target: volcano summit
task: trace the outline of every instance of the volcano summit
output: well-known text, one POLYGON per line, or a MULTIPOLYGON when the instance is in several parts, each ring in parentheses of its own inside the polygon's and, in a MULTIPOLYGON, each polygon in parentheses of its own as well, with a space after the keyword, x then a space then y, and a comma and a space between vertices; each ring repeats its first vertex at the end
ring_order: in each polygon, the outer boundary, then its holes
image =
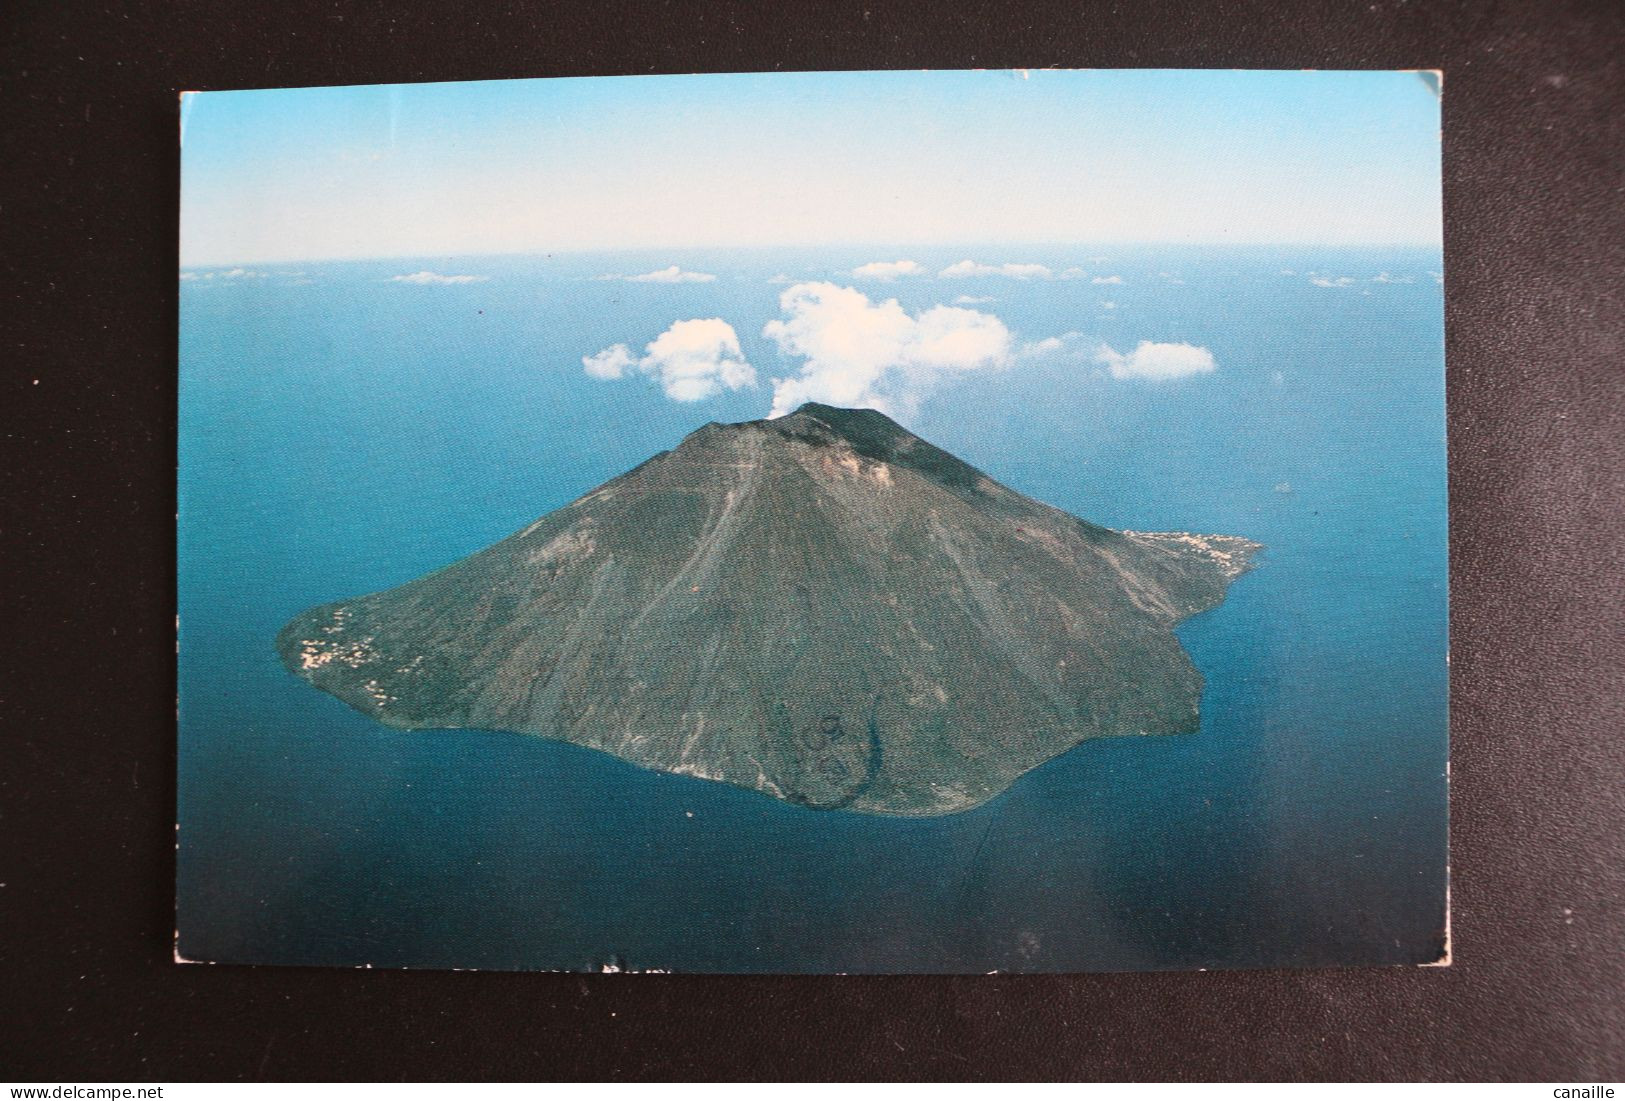
POLYGON ((1181 619, 1216 605, 1261 546, 1241 537, 1107 530, 1018 494, 876 412, 808 404, 780 419, 701 427, 680 443, 480 553, 394 589, 304 611, 279 632, 276 647, 289 670, 381 722, 401 728, 479 728, 535 734, 600 750, 652 769, 730 783, 811 807, 900 815, 934 815, 968 809, 1000 793, 1019 775, 1093 736, 1194 732, 1202 680, 1171 630, 1181 619))

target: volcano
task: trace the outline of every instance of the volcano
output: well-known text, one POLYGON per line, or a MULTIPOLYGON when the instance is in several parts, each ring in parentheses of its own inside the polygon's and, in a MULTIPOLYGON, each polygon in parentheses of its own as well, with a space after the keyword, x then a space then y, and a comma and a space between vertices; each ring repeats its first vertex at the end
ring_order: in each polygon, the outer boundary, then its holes
POLYGON ((736 785, 809 807, 894 815, 936 815, 969 809, 1000 793, 1024 772, 1092 737, 1194 732, 1203 681, 1171 630, 1180 620, 1217 604, 1262 547, 1238 536, 1108 530, 1019 494, 875 411, 808 404, 779 419, 707 425, 642 464, 481 552, 400 587, 306 610, 280 631, 275 644, 288 670, 382 723, 409 729, 477 728, 539 735, 599 750, 651 769, 736 785))

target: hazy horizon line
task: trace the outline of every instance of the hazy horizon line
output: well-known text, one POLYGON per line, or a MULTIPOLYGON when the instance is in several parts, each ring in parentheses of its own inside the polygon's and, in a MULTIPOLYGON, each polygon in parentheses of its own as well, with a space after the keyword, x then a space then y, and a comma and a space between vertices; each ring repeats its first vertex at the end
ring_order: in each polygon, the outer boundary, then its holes
POLYGON ((580 256, 694 252, 870 249, 888 255, 912 250, 1067 249, 1218 249, 1431 250, 1443 253, 1443 242, 1405 240, 1346 242, 1278 241, 1160 241, 1154 240, 1032 241, 970 241, 901 245, 860 241, 803 243, 616 246, 580 246, 461 252, 410 252, 361 255, 240 258, 191 262, 181 261, 178 271, 254 265, 279 265, 461 259, 507 259, 525 257, 580 256))

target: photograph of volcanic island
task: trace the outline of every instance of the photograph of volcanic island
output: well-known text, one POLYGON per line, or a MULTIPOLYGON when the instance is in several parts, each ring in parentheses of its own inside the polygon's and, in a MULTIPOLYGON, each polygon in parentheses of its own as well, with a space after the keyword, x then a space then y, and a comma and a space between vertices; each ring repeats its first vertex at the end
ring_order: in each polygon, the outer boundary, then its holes
POLYGON ((487 549, 398 588, 307 609, 282 628, 275 644, 287 669, 381 723, 407 729, 473 728, 536 735, 599 750, 645 768, 748 788, 804 807, 898 816, 948 815, 986 803, 1027 771, 1093 737, 1192 733, 1198 729, 1202 679, 1172 630, 1185 618, 1221 603, 1230 582, 1251 567, 1262 545, 1239 536, 1108 530, 1020 494, 908 431, 881 412, 808 403, 778 419, 704 425, 681 442, 487 549))

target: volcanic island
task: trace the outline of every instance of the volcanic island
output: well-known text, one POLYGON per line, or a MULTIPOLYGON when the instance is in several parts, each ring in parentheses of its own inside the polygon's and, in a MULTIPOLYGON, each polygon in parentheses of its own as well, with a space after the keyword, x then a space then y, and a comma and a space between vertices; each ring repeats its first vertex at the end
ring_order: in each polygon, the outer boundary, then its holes
POLYGON ((1021 774, 1093 737, 1195 732, 1203 680, 1171 629, 1183 619, 1221 603, 1229 583, 1250 568, 1262 545, 1237 536, 1107 530, 1020 494, 875 411, 810 403, 781 418, 700 427, 681 442, 483 551, 394 589, 307 609, 282 628, 275 645, 288 670, 383 724, 404 729, 472 728, 537 735, 599 750, 646 768, 740 786, 810 808, 925 817, 970 809, 1001 793, 1021 774))

